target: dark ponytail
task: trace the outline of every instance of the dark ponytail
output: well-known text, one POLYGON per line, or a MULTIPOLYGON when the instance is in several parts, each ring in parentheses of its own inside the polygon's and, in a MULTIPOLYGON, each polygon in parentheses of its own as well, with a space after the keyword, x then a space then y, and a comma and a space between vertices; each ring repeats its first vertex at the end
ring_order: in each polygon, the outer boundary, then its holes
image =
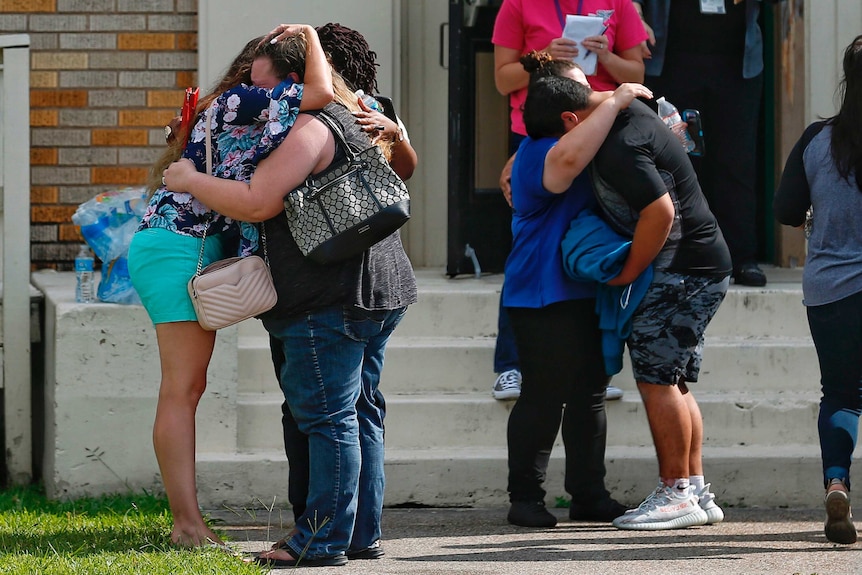
POLYGON ((855 174, 857 186, 862 193, 862 35, 858 35, 845 51, 843 61, 843 77, 839 86, 842 102, 839 113, 829 120, 832 126, 831 143, 831 150, 840 175, 848 182, 851 174, 855 174))

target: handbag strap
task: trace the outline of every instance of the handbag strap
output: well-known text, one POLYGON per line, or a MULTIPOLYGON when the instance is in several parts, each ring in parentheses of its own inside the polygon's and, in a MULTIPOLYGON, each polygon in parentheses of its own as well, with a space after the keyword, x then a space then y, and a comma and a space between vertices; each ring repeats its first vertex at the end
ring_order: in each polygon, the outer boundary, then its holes
POLYGON ((205 125, 206 135, 205 145, 206 151, 206 171, 207 175, 212 175, 213 170, 212 167, 212 152, 211 129, 211 120, 213 107, 208 107, 206 114, 206 121, 205 125))
POLYGON ((316 117, 324 123, 330 130, 344 149, 347 156, 350 161, 355 161, 356 155, 354 151, 347 141, 341 125, 325 110, 321 110, 319 114, 316 117))
MULTIPOLYGON (((209 107, 206 113, 206 126, 205 124, 206 138, 205 144, 206 152, 206 169, 208 175, 212 175, 212 149, 211 126, 211 120, 213 108, 209 107)), ((203 269, 203 263, 205 243, 209 227, 213 218, 214 212, 210 212, 207 217, 202 236, 201 246, 195 275, 200 276, 203 269)), ((261 221, 261 231, 260 235, 264 254, 264 260, 269 268, 268 251, 266 241, 265 224, 261 221)))
MULTIPOLYGON (((212 175, 212 153, 211 128, 212 106, 207 108, 205 122, 205 128, 206 136, 205 140, 206 158, 206 167, 207 175, 212 175)), ((203 232, 198 261, 195 275, 198 276, 201 274, 203 267, 204 247, 208 230, 213 217, 213 212, 210 212, 207 216, 203 232)))
POLYGON ((268 255, 266 235, 265 228, 265 223, 263 220, 260 224, 260 235, 262 247, 263 248, 264 260, 268 268, 270 265, 268 255))
MULTIPOLYGON (((204 246, 207 232, 212 218, 208 218, 204 230, 202 238, 200 251, 195 276, 200 276, 203 268, 204 246)), ((261 244, 263 249, 264 261, 269 268, 270 264, 268 257, 268 253, 265 228, 265 222, 260 222, 260 232, 261 244)))

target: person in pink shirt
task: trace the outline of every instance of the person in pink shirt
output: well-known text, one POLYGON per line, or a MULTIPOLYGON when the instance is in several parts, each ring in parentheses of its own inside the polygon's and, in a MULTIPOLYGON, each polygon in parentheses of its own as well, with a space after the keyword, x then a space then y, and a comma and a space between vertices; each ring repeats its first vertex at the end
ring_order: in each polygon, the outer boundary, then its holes
POLYGON ((644 82, 644 72, 642 45, 648 38, 641 19, 630 0, 504 0, 496 19, 492 39, 495 61, 495 83, 499 92, 510 97, 512 133, 526 135, 522 115, 522 107, 525 100, 529 76, 520 63, 521 56, 534 50, 545 50, 555 59, 572 59, 582 50, 589 50, 598 56, 598 66, 596 74, 588 77, 591 88, 598 91, 613 90, 622 82, 644 82), (609 13, 605 23, 608 28, 603 35, 587 37, 581 45, 562 36, 566 15, 595 15, 604 16, 609 13))

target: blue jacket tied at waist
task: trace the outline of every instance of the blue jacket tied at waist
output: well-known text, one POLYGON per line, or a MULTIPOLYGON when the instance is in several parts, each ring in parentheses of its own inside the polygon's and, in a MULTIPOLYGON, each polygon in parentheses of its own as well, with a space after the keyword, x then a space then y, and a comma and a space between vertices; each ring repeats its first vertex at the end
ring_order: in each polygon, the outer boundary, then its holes
POLYGON ((633 315, 652 281, 653 275, 653 265, 648 266, 635 281, 626 286, 609 286, 605 284, 619 274, 630 251, 632 242, 611 229, 607 223, 591 210, 585 209, 572 222, 562 241, 563 267, 567 274, 575 280, 591 280, 599 283, 596 298, 596 312, 599 317, 599 326, 602 332, 602 344, 605 369, 608 375, 619 373, 622 368, 622 358, 625 342, 631 332, 633 315))

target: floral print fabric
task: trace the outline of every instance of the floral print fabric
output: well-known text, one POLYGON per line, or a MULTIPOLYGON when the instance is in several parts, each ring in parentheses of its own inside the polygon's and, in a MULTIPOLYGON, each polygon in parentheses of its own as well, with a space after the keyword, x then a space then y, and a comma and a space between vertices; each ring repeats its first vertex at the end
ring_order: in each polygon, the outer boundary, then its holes
MULTIPOLYGON (((221 94, 211 105, 211 121, 213 176, 249 182, 258 162, 266 157, 286 137, 298 114, 304 86, 290 80, 286 80, 270 91, 243 84, 221 94)), ((172 191, 162 186, 152 196, 139 228, 163 228, 184 235, 202 237, 209 221, 208 234, 218 233, 227 234, 226 240, 239 239, 238 253, 242 256, 250 255, 257 249, 258 233, 256 225, 236 221, 212 211, 189 193, 172 191)), ((200 172, 206 173, 206 113, 201 113, 192 130, 182 157, 191 160, 200 172)))

